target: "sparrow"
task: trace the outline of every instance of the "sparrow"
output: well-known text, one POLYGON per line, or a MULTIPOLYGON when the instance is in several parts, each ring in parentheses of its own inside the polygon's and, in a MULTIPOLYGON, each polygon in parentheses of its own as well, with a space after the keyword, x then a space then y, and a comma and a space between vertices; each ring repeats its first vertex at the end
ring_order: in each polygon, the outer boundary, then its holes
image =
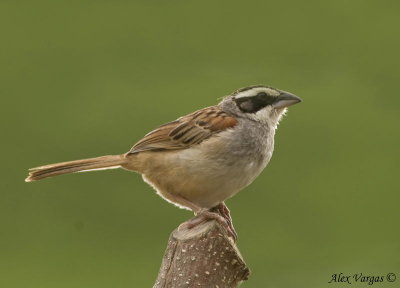
POLYGON ((30 182, 54 176, 77 172, 119 168, 140 173, 145 181, 153 187, 161 197, 179 207, 192 210, 196 216, 189 224, 189 229, 204 221, 214 219, 222 223, 236 241, 237 235, 232 224, 230 213, 224 202, 254 181, 270 161, 274 148, 274 137, 277 126, 289 106, 301 102, 300 98, 288 92, 262 85, 256 85, 239 89, 226 97, 217 105, 204 108, 160 126, 144 136, 125 154, 104 156, 47 165, 29 169, 29 175, 24 181, 30 182))

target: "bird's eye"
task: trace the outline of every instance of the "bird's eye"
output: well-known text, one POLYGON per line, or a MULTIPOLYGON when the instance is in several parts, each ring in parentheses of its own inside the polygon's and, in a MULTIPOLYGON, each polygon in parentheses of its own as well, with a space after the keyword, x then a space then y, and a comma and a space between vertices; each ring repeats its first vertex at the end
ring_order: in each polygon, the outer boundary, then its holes
POLYGON ((243 97, 236 99, 235 100, 239 108, 242 112, 249 113, 254 113, 273 103, 274 102, 276 98, 273 96, 269 95, 265 92, 260 92, 253 96, 247 97, 243 97))
POLYGON ((257 97, 264 97, 268 95, 264 92, 259 92, 257 95, 257 97))

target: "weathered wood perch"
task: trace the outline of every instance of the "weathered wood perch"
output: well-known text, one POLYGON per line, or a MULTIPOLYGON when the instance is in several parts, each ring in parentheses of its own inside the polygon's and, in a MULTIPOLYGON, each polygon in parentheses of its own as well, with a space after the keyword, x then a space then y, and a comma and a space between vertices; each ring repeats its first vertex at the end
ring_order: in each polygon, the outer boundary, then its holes
POLYGON ((214 220, 202 223, 191 229, 187 228, 186 222, 182 224, 171 233, 158 276, 153 288, 197 287, 218 288, 227 288, 238 287, 243 280, 247 280, 250 273, 249 269, 246 265, 236 245, 222 226, 214 220))

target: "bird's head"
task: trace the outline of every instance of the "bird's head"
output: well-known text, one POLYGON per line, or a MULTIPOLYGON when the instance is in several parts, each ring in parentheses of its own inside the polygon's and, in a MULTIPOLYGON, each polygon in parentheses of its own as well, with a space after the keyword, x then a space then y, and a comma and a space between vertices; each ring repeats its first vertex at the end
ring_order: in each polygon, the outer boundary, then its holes
POLYGON ((222 108, 227 110, 237 116, 250 119, 259 122, 275 126, 279 123, 279 121, 286 111, 288 106, 293 105, 302 101, 300 98, 290 93, 266 86, 262 85, 258 85, 254 86, 251 86, 239 89, 230 95, 224 98, 220 104, 222 108))

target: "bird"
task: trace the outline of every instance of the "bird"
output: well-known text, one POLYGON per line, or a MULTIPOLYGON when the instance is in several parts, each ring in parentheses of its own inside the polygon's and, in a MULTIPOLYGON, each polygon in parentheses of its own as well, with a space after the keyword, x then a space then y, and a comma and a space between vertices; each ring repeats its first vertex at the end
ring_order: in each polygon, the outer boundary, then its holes
POLYGON ((142 175, 143 180, 152 186, 162 198, 179 207, 193 211, 196 217, 187 225, 191 228, 204 221, 214 219, 223 224, 231 236, 236 240, 237 234, 233 226, 229 210, 224 202, 253 182, 267 165, 273 155, 275 130, 289 107, 302 101, 299 97, 291 93, 264 85, 254 85, 238 89, 224 98, 217 105, 204 108, 162 125, 148 133, 125 154, 111 155, 52 164, 29 169, 29 174, 25 181, 30 182, 54 176, 78 172, 118 168, 136 172, 142 175))

